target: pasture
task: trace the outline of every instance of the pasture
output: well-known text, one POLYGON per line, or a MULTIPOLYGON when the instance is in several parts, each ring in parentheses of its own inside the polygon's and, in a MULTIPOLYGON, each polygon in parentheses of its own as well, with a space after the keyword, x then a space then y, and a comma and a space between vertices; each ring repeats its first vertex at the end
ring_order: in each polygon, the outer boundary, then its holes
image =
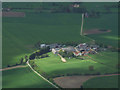
MULTIPOLYGON (((47 54, 49 54, 49 57, 41 59, 38 59, 30 61, 31 63, 33 62, 37 65, 36 70, 41 71, 43 71, 39 73, 43 73, 42 72, 44 73, 50 77, 62 76, 63 74, 64 76, 71 75, 81 75, 94 74, 98 73, 103 74, 110 73, 114 73, 118 72, 118 70, 116 66, 115 68, 118 59, 115 57, 113 56, 114 60, 115 58, 117 59, 115 60, 114 61, 113 60, 109 60, 110 58, 108 55, 109 59, 103 58, 105 59, 98 59, 103 61, 100 62, 106 63, 105 65, 100 63, 95 59, 95 61, 94 61, 89 58, 85 58, 87 59, 83 60, 72 58, 70 59, 66 58, 67 62, 65 63, 62 62, 59 56, 55 55, 51 52, 47 54), (89 66, 93 66, 94 68, 94 70, 90 71, 92 70, 89 70, 89 66), (108 65, 111 63, 113 64, 114 68, 108 65), (111 62, 115 62, 113 63, 111 62), (107 61, 108 60, 110 61, 107 61)), ((112 55, 114 53, 111 53, 111 57, 112 55)), ((92 55, 95 56, 97 55, 92 55)))
POLYGON ((115 52, 100 52, 99 54, 95 55, 88 55, 91 56, 93 59, 94 57, 94 61, 95 60, 98 62, 103 63, 108 66, 111 67, 116 68, 116 66, 118 63, 118 59, 119 53, 115 52))

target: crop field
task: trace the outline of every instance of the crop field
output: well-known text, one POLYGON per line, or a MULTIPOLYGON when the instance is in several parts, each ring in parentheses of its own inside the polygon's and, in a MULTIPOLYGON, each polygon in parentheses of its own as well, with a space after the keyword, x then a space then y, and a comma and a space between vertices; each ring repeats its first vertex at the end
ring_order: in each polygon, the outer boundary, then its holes
POLYGON ((86 88, 102 88, 100 87, 105 88, 118 88, 118 84, 119 86, 118 81, 118 76, 106 76, 108 77, 105 76, 103 77, 97 77, 90 79, 83 84, 83 87, 86 88))
POLYGON ((3 80, 2 85, 3 83, 2 87, 5 88, 29 88, 27 87, 32 88, 45 88, 43 87, 50 88, 55 88, 53 87, 49 84, 49 83, 45 81, 37 75, 29 68, 28 67, 26 68, 22 68, 16 69, 5 71, 3 71, 3 78, 2 76, 3 80))
POLYGON ((86 35, 89 37, 97 41, 101 42, 105 44, 111 45, 115 47, 119 46, 118 45, 118 39, 119 41, 118 32, 118 14, 117 13, 115 14, 108 14, 110 15, 106 14, 102 15, 100 18, 94 19, 91 18, 85 19, 84 29, 86 30, 93 29, 97 29, 95 28, 100 29, 104 29, 111 30, 111 32, 107 33, 98 34, 86 35), (94 23, 95 21, 95 25, 94 23))
MULTIPOLYGON (((87 8, 85 9, 89 12, 93 11, 92 10, 100 12, 100 16, 98 17, 93 17, 85 18, 84 21, 84 30, 82 31, 86 31, 94 29, 106 29, 111 31, 111 32, 95 34, 86 35, 87 37, 80 36, 81 22, 81 17, 82 13, 76 13, 72 12, 72 11, 68 13, 60 12, 54 12, 56 10, 60 11, 58 10, 62 7, 66 8, 69 4, 73 4, 71 3, 17 3, 3 3, 3 8, 15 8, 10 10, 13 12, 23 12, 25 15, 25 17, 3 17, 2 20, 2 60, 3 58, 2 65, 3 69, 9 65, 14 65, 20 63, 20 59, 26 55, 29 55, 37 49, 33 46, 38 42, 45 43, 70 42, 72 42, 72 41, 81 43, 85 42, 89 42, 92 39, 96 40, 97 42, 101 42, 108 45, 112 46, 117 47, 119 38, 118 35, 118 17, 117 8, 112 8, 110 9, 111 13, 105 13, 108 12, 104 7, 104 5, 111 5, 114 3, 81 3, 81 8, 87 8)), ((33 61, 29 61, 32 63, 34 61, 37 66, 36 70, 40 71, 40 73, 42 72, 46 75, 50 77, 54 77, 63 75, 65 76, 69 75, 88 74, 93 74, 98 73, 102 74, 109 73, 114 73, 118 71, 116 67, 116 65, 118 61, 117 56, 118 58, 118 54, 115 52, 104 52, 100 54, 104 54, 104 58, 98 55, 89 55, 96 60, 94 61, 89 58, 85 60, 81 60, 73 58, 70 59, 66 58, 68 63, 64 63, 61 61, 59 56, 57 56, 50 52, 49 57, 41 59, 37 59, 33 61), (94 66, 94 70, 92 71, 89 70, 89 66, 94 66), (105 65, 98 63, 101 62, 105 63, 105 65), (115 68, 110 68, 110 66, 114 67, 115 68)), ((28 68, 22 68, 20 69, 16 69, 5 71, 3 71, 3 88, 44 88, 44 87, 48 88, 52 88, 52 86, 47 83, 38 76, 28 68)), ((86 83, 85 87, 89 87, 86 83)), ((110 82, 114 77, 111 79, 110 77, 110 82)))

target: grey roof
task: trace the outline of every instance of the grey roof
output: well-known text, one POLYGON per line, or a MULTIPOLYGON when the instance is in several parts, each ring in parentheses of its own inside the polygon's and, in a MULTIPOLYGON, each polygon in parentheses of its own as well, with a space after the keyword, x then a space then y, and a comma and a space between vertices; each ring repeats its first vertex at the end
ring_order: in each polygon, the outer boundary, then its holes
POLYGON ((75 47, 70 46, 65 48, 64 49, 64 50, 69 52, 76 51, 74 48, 75 47))

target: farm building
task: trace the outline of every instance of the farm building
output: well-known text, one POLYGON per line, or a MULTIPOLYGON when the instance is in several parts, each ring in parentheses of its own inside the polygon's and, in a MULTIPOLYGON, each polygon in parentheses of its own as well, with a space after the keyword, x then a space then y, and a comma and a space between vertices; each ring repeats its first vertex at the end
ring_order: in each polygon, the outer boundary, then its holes
POLYGON ((83 54, 80 52, 74 52, 72 53, 76 56, 81 56, 83 54))
POLYGON ((61 49, 64 51, 70 52, 74 52, 77 51, 73 48, 75 47, 70 46, 69 47, 63 48, 61 49))
POLYGON ((53 44, 48 45, 50 46, 50 49, 55 48, 60 48, 62 46, 56 43, 53 44))
POLYGON ((53 55, 54 54, 58 54, 60 50, 59 48, 52 48, 53 55))
POLYGON ((46 46, 46 44, 42 44, 41 43, 40 48, 45 48, 46 46))
POLYGON ((75 4, 71 6, 75 8, 77 8, 81 6, 79 4, 75 4))

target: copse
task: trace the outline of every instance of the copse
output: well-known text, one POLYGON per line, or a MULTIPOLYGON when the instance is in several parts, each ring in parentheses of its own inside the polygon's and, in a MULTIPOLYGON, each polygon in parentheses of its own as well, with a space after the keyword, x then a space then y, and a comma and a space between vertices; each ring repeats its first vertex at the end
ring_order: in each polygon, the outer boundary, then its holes
POLYGON ((50 52, 50 48, 48 47, 44 47, 46 48, 40 48, 42 49, 38 50, 32 54, 30 55, 29 59, 32 60, 36 58, 36 57, 44 54, 50 52))

